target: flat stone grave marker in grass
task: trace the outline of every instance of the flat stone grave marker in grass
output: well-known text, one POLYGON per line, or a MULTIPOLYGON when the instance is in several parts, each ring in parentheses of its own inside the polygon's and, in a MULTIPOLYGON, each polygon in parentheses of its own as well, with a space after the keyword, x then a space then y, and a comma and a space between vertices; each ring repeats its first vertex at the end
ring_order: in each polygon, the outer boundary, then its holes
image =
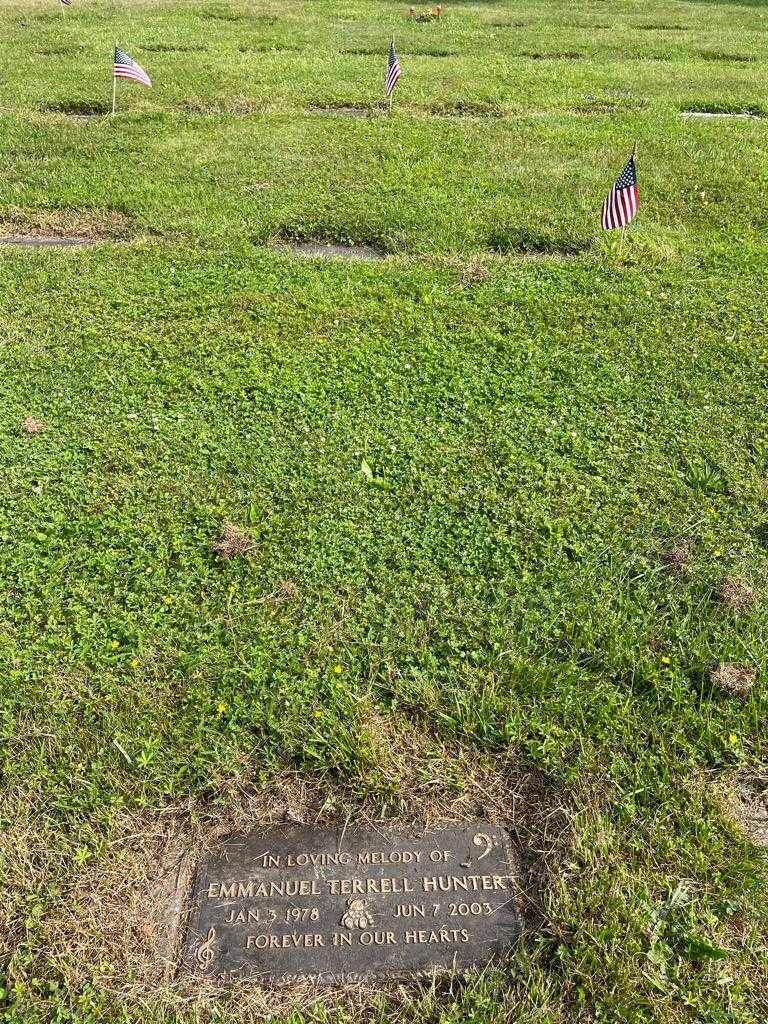
POLYGON ((458 972, 500 958, 511 950, 523 927, 515 900, 514 861, 506 831, 499 825, 478 821, 423 830, 412 827, 375 826, 326 828, 302 825, 270 826, 247 835, 229 837, 203 855, 192 882, 191 907, 181 956, 185 969, 198 977, 226 983, 245 976, 270 985, 306 979, 321 983, 354 982, 374 977, 404 978, 435 970, 458 972))
POLYGON ((759 119, 759 115, 746 111, 738 112, 716 111, 703 111, 689 110, 687 111, 681 111, 680 116, 686 118, 723 119, 723 118, 736 119, 759 119))
POLYGON ((95 239, 73 237, 41 236, 9 235, 5 236, 0 235, 0 246, 6 246, 27 247, 31 248, 40 247, 75 247, 94 246, 100 241, 95 239))
POLYGON ((290 250, 299 255, 306 257, 322 257, 332 259, 348 259, 381 260, 386 259, 386 252, 372 245, 358 244, 327 243, 314 241, 294 241, 288 243, 290 250))

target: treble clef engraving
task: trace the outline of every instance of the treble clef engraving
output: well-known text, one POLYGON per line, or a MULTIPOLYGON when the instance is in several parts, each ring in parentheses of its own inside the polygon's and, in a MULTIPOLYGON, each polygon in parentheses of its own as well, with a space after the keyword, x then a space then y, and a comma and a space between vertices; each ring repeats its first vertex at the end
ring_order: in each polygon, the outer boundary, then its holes
POLYGON ((493 845, 491 838, 486 833, 477 833, 473 839, 473 845, 478 846, 485 846, 485 850, 478 856, 477 860, 480 861, 486 857, 491 852, 493 845))
POLYGON ((203 971, 207 970, 211 963, 214 957, 214 947, 216 939, 216 933, 215 928, 211 927, 205 940, 198 947, 196 953, 196 959, 200 967, 203 971))

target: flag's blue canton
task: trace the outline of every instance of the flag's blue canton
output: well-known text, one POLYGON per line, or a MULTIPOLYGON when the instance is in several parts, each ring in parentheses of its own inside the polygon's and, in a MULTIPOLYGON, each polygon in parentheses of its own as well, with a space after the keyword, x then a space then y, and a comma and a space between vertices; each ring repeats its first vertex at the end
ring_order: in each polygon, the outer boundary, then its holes
POLYGON ((637 213, 638 205, 638 195, 637 178, 634 157, 631 157, 603 203, 601 220, 602 226, 605 230, 624 227, 633 220, 637 213))
POLYGON ((634 158, 630 159, 617 181, 615 187, 619 189, 627 188, 637 184, 637 179, 634 158))
POLYGON ((147 86, 151 86, 151 81, 143 68, 124 51, 116 46, 114 54, 114 77, 133 80, 147 86))

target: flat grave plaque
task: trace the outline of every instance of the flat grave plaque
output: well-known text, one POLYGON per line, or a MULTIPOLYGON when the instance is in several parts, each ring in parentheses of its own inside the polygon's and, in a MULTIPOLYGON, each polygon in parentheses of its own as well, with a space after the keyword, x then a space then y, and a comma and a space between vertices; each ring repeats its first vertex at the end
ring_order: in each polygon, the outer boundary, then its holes
POLYGON ((193 883, 190 912, 182 956, 183 967, 200 977, 227 982, 246 976, 274 985, 307 979, 322 983, 353 982, 374 977, 405 977, 438 968, 458 971, 496 959, 511 949, 523 928, 514 893, 514 864, 506 831, 485 821, 426 830, 392 827, 327 828, 299 825, 271 826, 244 836, 230 837, 202 857, 193 883))

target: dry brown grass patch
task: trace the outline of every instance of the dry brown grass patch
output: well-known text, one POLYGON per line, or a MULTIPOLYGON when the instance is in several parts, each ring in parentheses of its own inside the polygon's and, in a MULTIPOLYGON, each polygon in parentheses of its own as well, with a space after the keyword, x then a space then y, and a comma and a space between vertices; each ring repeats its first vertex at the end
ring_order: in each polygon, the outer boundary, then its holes
POLYGON ((718 592, 719 599, 726 608, 737 613, 743 611, 755 603, 756 599, 756 592, 749 584, 732 576, 725 576, 721 583, 718 592))
POLYGON ((692 542, 688 540, 682 540, 675 543, 672 548, 662 553, 661 558, 664 563, 674 572, 683 573, 688 567, 692 556, 693 548, 692 542))
POLYGON ((768 786, 753 779, 737 781, 726 797, 726 809, 735 819, 740 828, 752 841, 761 846, 768 847, 768 786))
POLYGON ((99 211, 77 210, 40 210, 17 208, 12 208, 3 212, 0 222, 0 235, 17 235, 32 238, 42 237, 46 238, 113 239, 122 239, 128 237, 130 230, 130 222, 128 217, 118 211, 108 209, 99 211))
POLYGON ((751 690, 755 682, 757 674, 755 669, 746 666, 729 663, 723 663, 711 672, 712 682, 722 690, 734 696, 742 697, 747 695, 751 690))
POLYGON ((44 431, 44 424, 40 421, 32 417, 26 417, 22 424, 22 431, 28 434, 38 434, 44 431))
POLYGON ((462 277, 462 283, 467 286, 483 283, 490 277, 490 271, 484 264, 479 261, 472 261, 464 270, 462 277))
POLYGON ((213 543, 212 548, 219 557, 225 560, 251 553, 255 546, 252 540, 245 530, 230 522, 224 522, 221 535, 218 540, 213 543))

